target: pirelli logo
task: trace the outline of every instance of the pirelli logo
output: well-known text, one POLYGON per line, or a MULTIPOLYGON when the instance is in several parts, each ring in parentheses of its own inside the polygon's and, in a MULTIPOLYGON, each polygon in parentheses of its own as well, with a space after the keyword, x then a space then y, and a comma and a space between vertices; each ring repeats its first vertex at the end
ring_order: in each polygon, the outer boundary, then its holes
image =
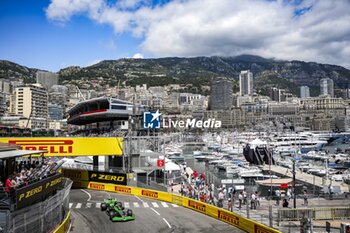
POLYGON ((118 192, 129 194, 131 194, 131 188, 116 186, 115 187, 115 191, 118 192))
POLYGON ((201 212, 205 213, 206 211, 206 205, 195 201, 189 200, 188 201, 188 206, 201 212))
POLYGON ((90 183, 89 186, 90 188, 100 190, 105 190, 105 185, 101 184, 96 184, 90 183))
POLYGON ((69 154, 73 153, 73 140, 49 140, 45 139, 35 140, 30 140, 26 139, 28 140, 9 140, 8 143, 13 144, 15 144, 21 146, 21 149, 26 150, 46 150, 51 154, 69 154))
POLYGON ((262 227, 258 225, 254 225, 254 233, 270 233, 270 231, 269 230, 262 227))
POLYGON ((239 218, 235 216, 232 214, 228 213, 218 210, 218 217, 219 219, 231 224, 235 225, 239 225, 239 218))
POLYGON ((158 198, 158 193, 153 191, 146 190, 142 190, 142 196, 144 196, 152 198, 158 198))

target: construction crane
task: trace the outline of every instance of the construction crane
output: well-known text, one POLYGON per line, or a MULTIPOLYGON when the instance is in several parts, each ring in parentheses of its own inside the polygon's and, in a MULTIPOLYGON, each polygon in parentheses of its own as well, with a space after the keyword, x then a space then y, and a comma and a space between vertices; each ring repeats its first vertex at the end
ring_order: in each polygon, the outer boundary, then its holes
POLYGON ((84 96, 78 86, 75 86, 78 92, 77 92, 80 96, 83 101, 85 101, 86 100, 84 96))

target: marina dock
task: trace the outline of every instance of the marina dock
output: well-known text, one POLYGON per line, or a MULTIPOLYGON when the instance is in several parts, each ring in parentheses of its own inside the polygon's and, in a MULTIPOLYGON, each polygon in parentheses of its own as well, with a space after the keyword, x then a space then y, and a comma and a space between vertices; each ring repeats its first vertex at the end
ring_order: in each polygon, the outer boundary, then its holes
MULTIPOLYGON (((334 187, 339 187, 341 193, 350 191, 349 185, 346 184, 342 182, 332 181, 325 179, 321 177, 306 173, 296 169, 296 179, 305 183, 316 186, 320 188, 324 188, 328 189, 329 184, 330 184, 334 187)), ((293 174, 292 173, 292 169, 283 167, 276 165, 271 165, 271 171, 274 173, 292 178, 293 174)), ((264 171, 270 171, 270 166, 268 165, 264 165, 263 168, 264 171)))

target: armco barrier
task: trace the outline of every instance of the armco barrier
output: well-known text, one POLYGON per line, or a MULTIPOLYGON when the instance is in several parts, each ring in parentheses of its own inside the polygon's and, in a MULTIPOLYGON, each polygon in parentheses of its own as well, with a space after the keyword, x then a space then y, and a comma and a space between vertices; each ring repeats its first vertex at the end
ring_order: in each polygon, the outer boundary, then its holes
POLYGON ((221 208, 192 199, 175 194, 147 189, 140 188, 128 186, 124 186, 105 183, 89 182, 85 182, 81 182, 83 188, 88 188, 90 189, 107 191, 140 196, 155 199, 172 203, 191 209, 217 219, 225 222, 241 229, 247 232, 254 233, 281 233, 277 230, 249 219, 221 208))
POLYGON ((65 219, 64 220, 55 231, 52 232, 54 233, 67 233, 69 231, 70 221, 70 216, 71 212, 69 211, 65 219))

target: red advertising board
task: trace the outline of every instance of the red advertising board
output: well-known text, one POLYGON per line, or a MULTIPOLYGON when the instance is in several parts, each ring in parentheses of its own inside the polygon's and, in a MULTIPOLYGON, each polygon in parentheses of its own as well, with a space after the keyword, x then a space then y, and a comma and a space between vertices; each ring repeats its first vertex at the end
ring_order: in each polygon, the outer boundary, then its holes
POLYGON ((280 183, 280 188, 285 189, 287 189, 288 188, 288 184, 286 183, 282 183, 281 185, 280 183))

